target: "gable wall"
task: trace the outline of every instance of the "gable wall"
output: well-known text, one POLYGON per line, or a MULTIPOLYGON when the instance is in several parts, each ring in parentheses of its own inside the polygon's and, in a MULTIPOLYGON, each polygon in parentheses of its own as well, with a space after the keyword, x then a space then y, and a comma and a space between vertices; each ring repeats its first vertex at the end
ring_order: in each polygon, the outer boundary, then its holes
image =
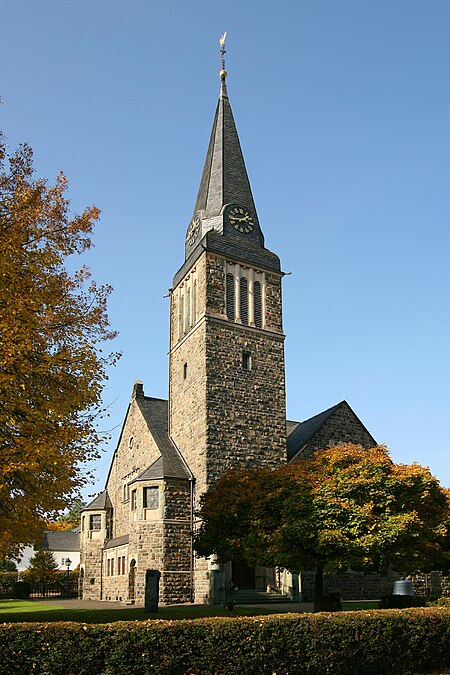
POLYGON ((359 444, 367 448, 374 447, 376 442, 355 414, 347 404, 343 403, 329 418, 313 436, 302 452, 297 455, 292 461, 292 464, 311 455, 314 450, 321 449, 326 449, 345 442, 359 444))
POLYGON ((159 450, 148 429, 147 425, 135 399, 132 400, 123 430, 120 442, 115 455, 106 487, 113 506, 113 530, 112 537, 115 538, 129 533, 130 527, 130 504, 129 497, 124 499, 124 486, 136 477, 161 455, 159 450), (130 448, 130 437, 133 437, 133 447, 130 448))

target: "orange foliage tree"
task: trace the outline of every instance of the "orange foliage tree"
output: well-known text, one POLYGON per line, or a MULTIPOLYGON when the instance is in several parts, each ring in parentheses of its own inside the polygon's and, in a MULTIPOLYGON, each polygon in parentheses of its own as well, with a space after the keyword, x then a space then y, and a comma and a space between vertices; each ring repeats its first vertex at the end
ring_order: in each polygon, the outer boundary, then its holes
POLYGON ((110 286, 97 286, 85 267, 71 275, 64 264, 68 256, 84 253, 91 245, 90 236, 100 211, 94 206, 86 209, 81 215, 70 216, 66 177, 60 172, 53 187, 33 176, 32 150, 25 144, 9 157, 4 139, 0 136, 0 557, 16 551, 19 544, 26 544, 38 538, 50 513, 66 508, 88 478, 88 473, 80 470, 86 462, 96 457, 100 436, 97 426, 101 405, 101 394, 107 367, 117 359, 117 354, 103 355, 101 347, 103 342, 114 337, 107 315, 107 298, 111 290, 110 286))
POLYGON ((379 446, 369 450, 357 445, 344 444, 331 449, 318 451, 311 457, 297 464, 283 466, 275 470, 262 469, 234 471, 222 478, 202 499, 200 514, 202 523, 194 545, 198 553, 205 556, 215 554, 220 562, 236 560, 252 565, 277 566, 299 573, 303 569, 316 569, 315 608, 320 609, 323 592, 323 574, 348 569, 365 572, 384 571, 390 568, 405 574, 426 569, 448 569, 450 558, 449 534, 450 530, 449 495, 428 469, 417 464, 407 465, 393 463, 385 447, 379 446))

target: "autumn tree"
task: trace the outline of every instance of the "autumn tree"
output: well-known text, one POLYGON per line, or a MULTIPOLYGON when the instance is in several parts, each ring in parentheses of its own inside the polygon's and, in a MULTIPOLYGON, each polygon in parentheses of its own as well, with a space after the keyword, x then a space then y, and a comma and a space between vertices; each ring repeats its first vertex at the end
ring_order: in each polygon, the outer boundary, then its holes
POLYGON ((0 572, 15 572, 17 569, 16 565, 14 561, 7 558, 4 558, 0 559, 0 572))
POLYGON ((111 287, 97 285, 84 265, 74 274, 67 270, 67 258, 90 249, 92 229, 100 214, 95 206, 85 209, 81 215, 70 215, 66 178, 61 172, 52 186, 33 176, 32 150, 25 145, 8 157, 4 138, 0 138, 0 556, 16 552, 18 546, 38 539, 49 513, 64 509, 88 478, 85 471, 80 471, 88 461, 96 457, 100 438, 97 425, 107 367, 114 362, 116 355, 102 353, 102 343, 114 337, 107 315, 107 302, 111 287))
POLYGON ((203 497, 200 513, 202 524, 194 545, 198 553, 205 556, 215 554, 220 562, 239 560, 251 565, 278 566, 298 573, 303 569, 316 569, 315 607, 320 609, 323 590, 323 574, 348 569, 364 572, 385 571, 390 568, 405 574, 420 570, 449 568, 450 548, 447 540, 450 526, 448 494, 426 468, 416 464, 406 465, 393 463, 385 447, 381 446, 368 450, 359 446, 347 444, 327 450, 318 451, 310 458, 294 465, 286 465, 275 470, 262 469, 236 471, 225 476, 203 497))
POLYGON ((58 515, 56 519, 47 522, 46 527, 48 530, 57 531, 64 531, 71 530, 80 525, 81 519, 81 513, 87 503, 82 499, 76 498, 70 505, 67 510, 67 511, 62 514, 58 515))

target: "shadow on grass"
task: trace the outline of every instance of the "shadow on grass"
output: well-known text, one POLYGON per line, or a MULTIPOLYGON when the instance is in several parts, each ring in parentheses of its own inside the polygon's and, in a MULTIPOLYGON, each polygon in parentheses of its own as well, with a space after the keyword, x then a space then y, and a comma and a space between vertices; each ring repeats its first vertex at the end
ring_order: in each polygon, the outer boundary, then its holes
POLYGON ((248 616, 274 614, 274 610, 239 607, 230 612, 221 606, 180 606, 162 607, 158 613, 148 613, 142 608, 93 609, 71 608, 58 607, 57 605, 46 606, 44 602, 36 603, 32 601, 0 601, 0 623, 35 622, 56 622, 71 621, 85 623, 110 623, 118 621, 170 620, 193 619, 220 616, 248 616))

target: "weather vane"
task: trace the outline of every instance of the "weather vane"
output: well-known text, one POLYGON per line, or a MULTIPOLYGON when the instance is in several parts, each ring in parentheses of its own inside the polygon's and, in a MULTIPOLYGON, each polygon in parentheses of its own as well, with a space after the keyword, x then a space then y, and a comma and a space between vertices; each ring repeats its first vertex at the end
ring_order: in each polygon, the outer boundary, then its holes
POLYGON ((222 69, 220 73, 220 76, 222 80, 226 80, 225 79, 227 75, 225 68, 225 52, 226 54, 225 46, 225 42, 227 34, 227 31, 225 31, 219 40, 221 51, 221 61, 222 69))

